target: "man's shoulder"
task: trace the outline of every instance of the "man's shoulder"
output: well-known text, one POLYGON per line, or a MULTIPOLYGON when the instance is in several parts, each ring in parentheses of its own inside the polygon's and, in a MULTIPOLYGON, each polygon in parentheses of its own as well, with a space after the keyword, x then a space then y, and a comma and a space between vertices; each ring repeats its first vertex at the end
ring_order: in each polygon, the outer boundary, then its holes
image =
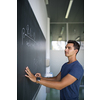
POLYGON ((79 69, 83 70, 83 66, 81 65, 79 61, 78 61, 73 65, 74 69, 76 67, 78 69, 79 69))
POLYGON ((82 67, 81 63, 77 60, 75 64, 76 65, 81 66, 82 67))

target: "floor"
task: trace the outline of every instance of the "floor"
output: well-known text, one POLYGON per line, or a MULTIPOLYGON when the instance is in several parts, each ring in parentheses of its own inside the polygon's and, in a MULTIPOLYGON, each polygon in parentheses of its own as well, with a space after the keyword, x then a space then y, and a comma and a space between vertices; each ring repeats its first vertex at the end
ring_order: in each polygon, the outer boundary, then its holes
POLYGON ((50 89, 50 93, 47 93, 47 95, 46 100, 60 100, 60 91, 55 89, 50 89))
MULTIPOLYGON (((46 100, 60 100, 60 91, 55 89, 49 89, 48 87, 47 91, 47 95, 46 100)), ((79 92, 79 100, 84 100, 84 77, 83 77, 80 85, 79 92)))

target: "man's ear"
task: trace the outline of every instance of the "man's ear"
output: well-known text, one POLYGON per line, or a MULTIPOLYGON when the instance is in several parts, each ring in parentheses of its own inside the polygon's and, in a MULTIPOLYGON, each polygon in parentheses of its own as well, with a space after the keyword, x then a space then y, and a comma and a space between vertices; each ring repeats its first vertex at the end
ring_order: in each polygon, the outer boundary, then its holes
POLYGON ((77 54, 78 50, 79 49, 75 49, 76 54, 77 54))

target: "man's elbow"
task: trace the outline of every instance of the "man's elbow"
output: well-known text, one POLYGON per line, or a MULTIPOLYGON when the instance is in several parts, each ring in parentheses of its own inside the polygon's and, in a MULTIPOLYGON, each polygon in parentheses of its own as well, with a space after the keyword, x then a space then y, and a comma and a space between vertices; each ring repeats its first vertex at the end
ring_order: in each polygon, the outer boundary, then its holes
POLYGON ((64 89, 63 88, 59 86, 57 87, 55 87, 55 89, 60 90, 64 89))
POLYGON ((61 85, 57 85, 56 84, 55 89, 60 90, 61 90, 66 87, 70 85, 68 85, 64 86, 60 84, 61 85))

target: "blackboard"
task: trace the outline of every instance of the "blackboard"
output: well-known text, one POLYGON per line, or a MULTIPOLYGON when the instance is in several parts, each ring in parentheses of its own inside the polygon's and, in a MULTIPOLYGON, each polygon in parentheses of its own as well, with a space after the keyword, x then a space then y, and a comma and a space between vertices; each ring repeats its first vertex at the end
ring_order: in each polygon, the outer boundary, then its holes
POLYGON ((42 74, 43 77, 45 75, 46 63, 46 41, 44 36, 38 23, 36 18, 35 17, 34 13, 31 8, 29 3, 28 0, 17 0, 17 100, 32 100, 32 98, 35 98, 37 92, 38 92, 40 85, 32 82, 27 78, 25 76, 25 70, 26 66, 28 66, 33 74, 37 73, 38 72, 42 74))

